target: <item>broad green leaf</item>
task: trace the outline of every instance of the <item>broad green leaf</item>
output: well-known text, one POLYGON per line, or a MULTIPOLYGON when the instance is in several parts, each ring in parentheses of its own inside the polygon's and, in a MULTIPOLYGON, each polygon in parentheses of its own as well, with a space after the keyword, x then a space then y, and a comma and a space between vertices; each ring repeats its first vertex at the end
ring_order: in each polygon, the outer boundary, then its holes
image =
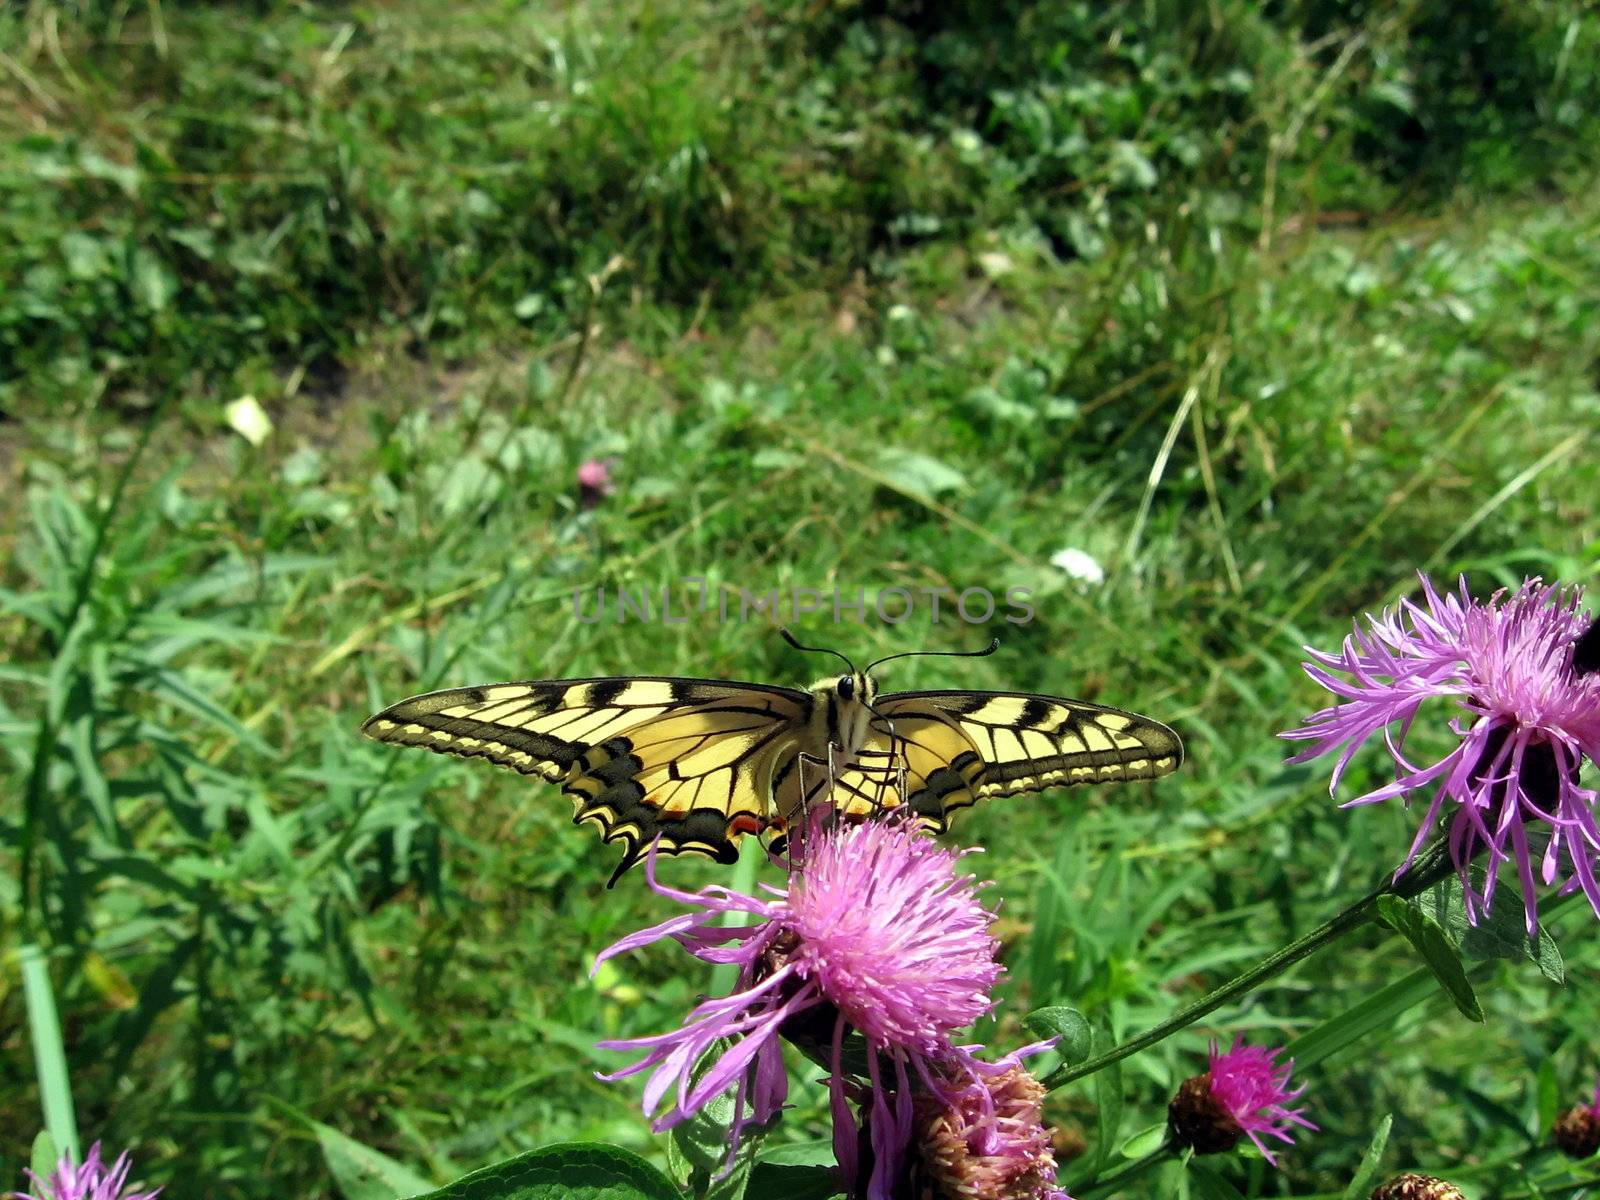
POLYGON ((1286 1057, 1293 1059, 1297 1069, 1303 1070, 1343 1049, 1361 1038, 1388 1026, 1400 1015, 1435 994, 1435 980, 1426 968, 1415 971, 1380 989, 1346 1010, 1297 1038, 1286 1048, 1286 1057))
POLYGON ((346 1200, 393 1200, 426 1191, 433 1186, 432 1182, 381 1152, 354 1140, 336 1129, 314 1121, 312 1126, 320 1144, 324 1160, 346 1200))
MULTIPOLYGON (((1468 919, 1461 880, 1453 876, 1432 887, 1417 903, 1441 925, 1460 948, 1462 956, 1470 961, 1525 958, 1534 962, 1545 976, 1558 984, 1564 982, 1564 963, 1554 940, 1542 926, 1536 926, 1534 939, 1530 944, 1522 907, 1514 902, 1508 903, 1503 894, 1487 915, 1480 913, 1475 924, 1468 919)), ((1475 887, 1482 888, 1482 872, 1474 869, 1475 887)))
POLYGON ((1481 1023, 1484 1017, 1459 957, 1447 938, 1441 925, 1419 907, 1397 896, 1385 895, 1378 899, 1378 917, 1408 940, 1461 1013, 1469 1019, 1481 1023))
POLYGON ((836 1160, 832 1139, 815 1139, 809 1141, 766 1147, 757 1156, 758 1163, 766 1163, 789 1166, 832 1166, 836 1160))
POLYGON ((1342 1200, 1360 1200, 1367 1196, 1372 1180, 1376 1173, 1388 1140, 1393 1122, 1393 1114, 1387 1114, 1379 1123, 1356 1171, 1342 1196, 1342 1200))
POLYGON ((1542 973, 1551 981, 1558 984, 1564 984, 1565 980, 1564 961, 1554 938, 1540 925, 1536 930, 1537 944, 1530 948, 1535 962, 1542 973))
POLYGON ((684 1200, 682 1193, 652 1165, 631 1152, 600 1143, 565 1143, 537 1149, 476 1171, 438 1190, 418 1196, 414 1200, 684 1200))
POLYGON ((1061 1056, 1063 1065, 1070 1066, 1082 1061, 1088 1056, 1092 1040, 1092 1029, 1086 1018, 1075 1009, 1065 1006, 1051 1006, 1034 1010, 1022 1018, 1026 1027, 1040 1038, 1057 1038, 1056 1052, 1061 1056))
POLYGON ((837 1168, 812 1165, 790 1165, 762 1162, 756 1164, 750 1177, 748 1194, 756 1200, 826 1200, 843 1192, 843 1184, 837 1168))
MULTIPOLYGON (((746 1127, 735 1161, 729 1165, 730 1126, 734 1116, 734 1101, 730 1092, 714 1098, 690 1117, 673 1128, 667 1144, 669 1167, 699 1200, 740 1200, 749 1182, 752 1167, 759 1153, 766 1131, 758 1127, 746 1127)), ((701 1063, 702 1070, 719 1058, 727 1043, 718 1042, 701 1063)))
POLYGON ((1123 1157, 1131 1159, 1143 1158, 1158 1151, 1165 1144, 1167 1136, 1167 1123, 1162 1121, 1137 1132, 1125 1140, 1120 1147, 1120 1152, 1123 1157))

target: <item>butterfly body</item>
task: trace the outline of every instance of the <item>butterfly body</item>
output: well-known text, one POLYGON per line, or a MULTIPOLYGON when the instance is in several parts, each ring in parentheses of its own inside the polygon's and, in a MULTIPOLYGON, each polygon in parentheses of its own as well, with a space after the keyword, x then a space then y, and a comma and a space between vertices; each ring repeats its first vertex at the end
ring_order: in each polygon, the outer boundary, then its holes
POLYGON ((743 834, 782 833, 814 803, 827 802, 849 815, 906 805, 926 826, 943 831, 952 811, 987 798, 1059 786, 1159 777, 1181 763, 1181 744, 1172 730, 1146 717, 1084 702, 1016 693, 912 692, 882 696, 871 672, 853 670, 801 690, 762 684, 663 677, 610 678, 502 683, 443 690, 408 698, 372 716, 361 727, 371 738, 463 757, 479 757, 559 785, 574 801, 574 821, 596 823, 604 840, 624 843, 624 855, 611 883, 658 843, 662 854, 693 853, 732 863, 743 834))

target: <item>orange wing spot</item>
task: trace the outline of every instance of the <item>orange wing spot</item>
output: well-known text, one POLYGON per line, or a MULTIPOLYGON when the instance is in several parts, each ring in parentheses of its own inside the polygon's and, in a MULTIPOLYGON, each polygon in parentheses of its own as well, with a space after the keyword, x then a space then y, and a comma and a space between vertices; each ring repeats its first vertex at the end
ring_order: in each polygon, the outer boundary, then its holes
POLYGON ((780 816, 772 818, 768 821, 767 828, 772 831, 779 833, 783 833, 787 831, 789 824, 788 820, 780 816))
POLYGON ((759 818, 749 813, 742 813, 729 820, 727 827, 727 833, 730 837, 739 834, 760 834, 767 825, 759 818))

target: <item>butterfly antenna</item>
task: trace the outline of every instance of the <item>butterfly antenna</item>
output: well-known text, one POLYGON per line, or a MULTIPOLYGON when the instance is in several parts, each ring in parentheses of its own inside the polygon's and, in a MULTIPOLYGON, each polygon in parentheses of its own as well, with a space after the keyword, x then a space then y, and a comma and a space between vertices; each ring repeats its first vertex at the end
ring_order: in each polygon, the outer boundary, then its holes
POLYGON ((851 660, 841 653, 830 648, 809 646, 799 643, 789 630, 785 627, 781 627, 778 632, 788 644, 797 650, 808 653, 824 653, 833 655, 844 663, 851 674, 855 674, 855 668, 851 660))
POLYGON ((926 650, 897 653, 872 662, 867 666, 866 671, 870 672, 884 663, 907 657, 926 656, 975 657, 987 656, 997 651, 1001 640, 996 636, 985 648, 971 651, 932 651, 926 650))

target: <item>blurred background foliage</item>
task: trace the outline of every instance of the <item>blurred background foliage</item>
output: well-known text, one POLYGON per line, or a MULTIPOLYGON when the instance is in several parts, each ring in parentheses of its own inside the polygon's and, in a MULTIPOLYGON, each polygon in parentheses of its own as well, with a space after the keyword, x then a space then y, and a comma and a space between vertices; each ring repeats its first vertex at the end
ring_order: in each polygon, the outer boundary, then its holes
MULTIPOLYGON (((956 827, 1002 895, 1011 1006, 1066 1002, 1125 1035, 1341 905, 1396 862, 1409 828, 1403 811, 1337 811, 1317 771, 1284 768, 1273 736, 1321 701, 1295 667, 1302 643, 1336 640, 1353 614, 1410 590, 1418 567, 1489 589, 1529 574, 1585 582, 1595 575, 1600 269, 1594 154, 1600 111, 1600 15, 1579 2, 840 3, 46 3, 0 8, 0 461, 6 470, 0 719, 8 802, 0 810, 0 1168, 8 1185, 39 1117, 14 954, 30 938, 49 949, 84 1129, 133 1149, 171 1198, 331 1194, 315 1121, 331 1125, 435 1179, 561 1137, 602 1136, 657 1154, 628 1086, 595 1083, 596 1036, 647 1033, 677 1019, 707 983, 666 954, 635 956, 589 980, 593 953, 662 911, 636 877, 603 892, 612 853, 569 825, 564 800, 511 775, 361 743, 354 730, 375 706, 432 685, 512 677, 671 672, 804 682, 822 669, 755 623, 579 622, 572 589, 659 588, 698 575, 721 587, 1029 589, 1038 615, 982 663, 902 663, 893 685, 1022 687, 1148 710, 1184 731, 1192 762, 1161 786, 993 804, 956 827), (577 464, 609 457, 617 490, 591 511, 577 502, 577 464), (1103 585, 1075 582, 1049 560, 1073 546, 1105 565, 1103 585)), ((1482 989, 1490 1024, 1470 1027, 1445 1002, 1312 1073, 1313 1118, 1325 1128, 1271 1173, 1249 1163, 1227 1171, 1245 1195, 1306 1195, 1341 1189, 1381 1115, 1395 1112, 1394 1166, 1454 1167, 1476 1195, 1497 1195, 1535 1155, 1551 1105, 1576 1099, 1596 1070, 1596 999, 1516 965, 1482 989)), ((1409 968, 1403 942, 1377 931, 1128 1066, 1128 1129, 1154 1121, 1215 1030, 1284 1040, 1409 968)), ((946 618, 810 628, 854 657, 984 639, 946 618)), ((1590 917, 1568 905, 1554 925, 1574 977, 1594 970, 1590 917)), ((1065 1142, 1094 1126, 1092 1100, 1071 1087, 1051 1099, 1065 1142)), ((808 1089, 784 1136, 818 1136, 825 1116, 808 1089)), ((980 1032, 1007 1046, 1024 1036, 1011 1016, 980 1032)))

